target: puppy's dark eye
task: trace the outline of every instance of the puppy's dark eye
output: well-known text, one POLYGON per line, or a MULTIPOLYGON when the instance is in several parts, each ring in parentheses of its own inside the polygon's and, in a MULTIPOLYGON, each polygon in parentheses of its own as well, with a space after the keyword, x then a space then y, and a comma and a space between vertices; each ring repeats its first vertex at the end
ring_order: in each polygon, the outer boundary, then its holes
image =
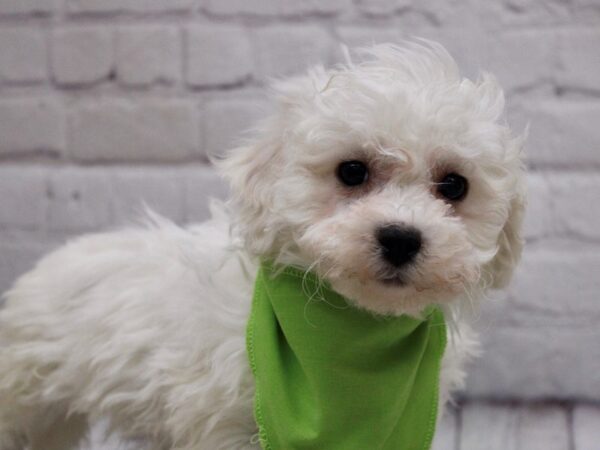
POLYGON ((337 176, 341 182, 348 186, 356 186, 361 184, 367 181, 368 177, 368 169, 366 165, 359 161, 353 160, 343 162, 338 166, 337 171, 337 176))
POLYGON ((437 192, 443 197, 451 201, 460 201, 466 197, 468 190, 468 183, 467 179, 460 175, 455 173, 448 173, 437 185, 437 192))

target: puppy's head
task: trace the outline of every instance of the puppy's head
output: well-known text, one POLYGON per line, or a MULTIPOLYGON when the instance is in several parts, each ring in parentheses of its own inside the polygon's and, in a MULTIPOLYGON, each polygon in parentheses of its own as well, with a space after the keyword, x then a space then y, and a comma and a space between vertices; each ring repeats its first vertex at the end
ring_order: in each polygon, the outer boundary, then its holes
POLYGON ((318 68, 306 76, 277 85, 278 99, 277 112, 261 126, 255 141, 234 151, 221 164, 231 183, 238 214, 237 223, 249 249, 256 255, 318 272, 337 291, 367 309, 384 314, 416 313, 431 303, 442 304, 461 294, 472 295, 476 290, 502 286, 508 281, 521 251, 520 229, 524 199, 523 165, 520 157, 522 140, 512 136, 502 118, 504 103, 502 90, 491 76, 485 74, 476 83, 461 77, 453 60, 440 45, 429 43, 409 43, 401 47, 380 46, 364 51, 363 61, 328 71, 318 68))

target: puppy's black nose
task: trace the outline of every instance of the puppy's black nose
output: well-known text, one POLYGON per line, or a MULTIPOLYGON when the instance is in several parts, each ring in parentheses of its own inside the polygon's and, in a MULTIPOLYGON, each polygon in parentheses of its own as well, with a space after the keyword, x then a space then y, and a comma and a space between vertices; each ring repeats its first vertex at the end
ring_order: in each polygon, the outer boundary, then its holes
POLYGON ((376 237, 381 247, 384 259, 395 267, 400 267, 412 261, 418 253, 422 245, 421 233, 417 229, 408 227, 403 227, 396 225, 388 225, 378 229, 376 233, 376 237))

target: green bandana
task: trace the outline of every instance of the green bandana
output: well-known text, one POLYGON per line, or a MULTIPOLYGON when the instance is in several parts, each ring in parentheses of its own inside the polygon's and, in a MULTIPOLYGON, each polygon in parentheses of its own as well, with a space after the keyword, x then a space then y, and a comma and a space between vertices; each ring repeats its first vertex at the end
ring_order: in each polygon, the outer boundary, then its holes
POLYGON ((277 274, 270 265, 263 264, 256 279, 252 311, 247 332, 248 353, 256 383, 255 412, 262 447, 266 450, 421 450, 430 448, 436 424, 440 364, 446 341, 446 332, 442 312, 432 308, 423 320, 406 316, 394 317, 377 316, 349 305, 346 300, 313 275, 289 267, 277 274))

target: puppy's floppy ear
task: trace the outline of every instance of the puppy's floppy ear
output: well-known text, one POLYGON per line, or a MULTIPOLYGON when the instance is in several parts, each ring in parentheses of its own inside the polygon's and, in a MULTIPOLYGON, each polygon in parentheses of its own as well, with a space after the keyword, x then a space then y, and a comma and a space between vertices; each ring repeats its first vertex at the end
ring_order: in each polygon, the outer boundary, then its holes
POLYGON ((324 69, 315 67, 308 75, 281 81, 274 86, 275 112, 254 129, 255 137, 244 146, 231 150, 224 160, 214 162, 231 186, 232 200, 236 213, 235 222, 245 240, 246 245, 251 252, 258 255, 268 255, 273 248, 276 240, 282 238, 281 231, 286 225, 283 218, 279 217, 275 210, 277 187, 285 169, 286 159, 285 153, 293 151, 290 137, 294 132, 293 128, 300 120, 305 110, 311 108, 317 93, 318 80, 324 76, 324 69))
POLYGON ((256 254, 266 254, 273 243, 272 231, 274 218, 270 208, 274 203, 278 169, 282 168, 282 147, 279 135, 273 135, 268 124, 257 130, 258 137, 244 146, 231 150, 224 160, 215 162, 217 167, 225 178, 229 181, 231 189, 231 202, 235 211, 235 223, 244 238, 249 250, 256 254))
MULTIPOLYGON (((521 236, 521 232, 526 202, 525 166, 523 160, 523 149, 528 133, 528 126, 520 136, 512 137, 509 129, 505 127, 505 160, 503 166, 508 167, 507 176, 504 191, 512 193, 508 206, 507 217, 497 242, 498 249, 496 254, 490 262, 485 267, 485 282, 487 286, 496 289, 504 288, 510 282, 515 268, 521 257, 524 242, 521 236)), ((490 119, 496 121, 501 119, 504 114, 505 99, 501 86, 493 75, 483 71, 478 82, 479 104, 481 111, 490 119)))
POLYGON ((489 263, 488 270, 491 275, 491 287, 495 289, 500 289, 508 285, 512 277, 515 268, 520 259, 522 253, 524 241, 521 235, 526 201, 525 173, 522 167, 518 167, 519 172, 514 193, 510 201, 509 206, 508 217, 498 239, 498 250, 493 260, 489 263))

